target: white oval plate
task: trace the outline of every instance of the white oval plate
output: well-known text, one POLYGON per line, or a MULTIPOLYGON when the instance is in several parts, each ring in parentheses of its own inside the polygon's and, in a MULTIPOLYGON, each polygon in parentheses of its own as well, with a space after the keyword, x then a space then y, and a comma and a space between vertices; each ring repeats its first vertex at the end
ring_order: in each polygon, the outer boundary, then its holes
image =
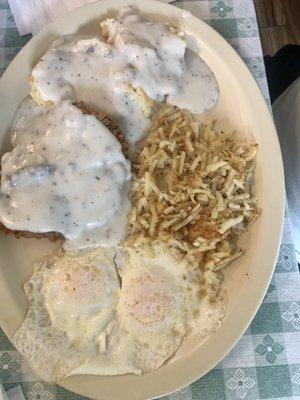
MULTIPOLYGON (((262 301, 272 275, 279 247, 283 222, 284 200, 284 186, 281 154, 273 121, 259 88, 245 65, 229 44, 216 32, 202 21, 175 7, 160 2, 148 0, 132 0, 142 12, 154 18, 175 24, 195 38, 193 44, 216 75, 220 88, 220 99, 218 105, 205 118, 217 118, 221 127, 228 127, 259 143, 258 163, 255 186, 264 213, 241 240, 247 254, 227 268, 225 272, 225 286, 229 298, 227 314, 222 327, 217 333, 203 340, 190 340, 185 342, 174 358, 157 370, 142 376, 128 375, 111 377, 91 376, 73 376, 58 383, 73 391, 95 399, 116 400, 126 400, 147 399, 164 395, 194 381, 209 371, 228 353, 249 325, 262 301)), ((63 34, 77 32, 96 33, 99 28, 99 20, 114 15, 119 8, 125 4, 127 0, 104 0, 80 8, 57 20, 46 27, 24 47, 7 69, 0 81, 0 144, 1 154, 9 148, 8 132, 12 117, 18 104, 29 92, 27 80, 32 68, 54 39, 63 34)), ((1 256, 0 284, 1 326, 10 339, 24 319, 27 307, 27 302, 22 287, 24 282, 32 274, 32 263, 39 256, 49 253, 56 245, 50 243, 46 240, 19 239, 1 234, 0 246, 1 256)))

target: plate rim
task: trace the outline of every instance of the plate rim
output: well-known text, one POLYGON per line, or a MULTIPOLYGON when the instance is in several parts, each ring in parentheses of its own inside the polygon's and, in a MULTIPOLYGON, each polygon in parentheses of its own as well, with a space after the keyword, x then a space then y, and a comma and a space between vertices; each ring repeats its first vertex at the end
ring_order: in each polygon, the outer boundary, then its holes
MULTIPOLYGON (((216 364, 226 356, 235 345, 244 333, 252 321, 261 304, 274 271, 278 254, 280 247, 284 218, 284 210, 285 198, 283 169, 281 155, 278 138, 272 117, 270 112, 259 87, 254 78, 239 55, 235 52, 227 41, 217 32, 205 22, 192 15, 188 15, 192 23, 200 26, 207 31, 210 37, 220 43, 220 50, 226 55, 234 59, 234 63, 240 68, 240 74, 245 77, 248 88, 250 91, 259 101, 265 121, 270 125, 270 133, 274 142, 278 163, 279 180, 280 182, 278 190, 277 207, 282 213, 278 216, 277 226, 278 234, 274 244, 272 260, 272 268, 269 268, 268 279, 265 279, 263 286, 260 290, 260 295, 256 296, 256 300, 243 324, 238 330, 238 334, 233 335, 234 337, 219 355, 214 357, 213 361, 202 367, 200 372, 188 372, 188 376, 181 379, 179 383, 175 383, 172 387, 157 394, 153 395, 144 393, 147 399, 155 398, 166 395, 187 385, 190 384, 210 371, 216 364)), ((3 74, 0 80, 0 94, 5 81, 8 80, 12 70, 17 66, 23 55, 28 50, 34 48, 35 44, 44 36, 47 36, 51 30, 63 24, 65 18, 73 18, 82 11, 90 9, 92 11, 98 8, 101 13, 101 9, 112 8, 116 10, 122 5, 126 4, 127 0, 115 0, 112 6, 109 0, 99 0, 92 3, 85 5, 74 10, 65 15, 58 18, 46 26, 22 48, 3 74)), ((188 17, 181 15, 188 11, 177 8, 173 5, 164 3, 154 0, 131 0, 130 4, 136 4, 143 14, 143 8, 145 4, 155 4, 157 8, 166 11, 172 9, 174 13, 183 18, 188 17)), ((74 391, 73 386, 67 379, 55 383, 69 390, 74 391)), ((1 321, 1 325, 4 332, 8 337, 10 341, 12 339, 5 328, 5 323, 1 321)), ((75 393, 87 396, 86 392, 76 389, 75 393)), ((132 399, 140 399, 143 397, 136 397, 132 396, 132 399)), ((101 397, 92 397, 96 399, 101 399, 101 397)), ((192 352, 197 353, 198 348, 192 352)))

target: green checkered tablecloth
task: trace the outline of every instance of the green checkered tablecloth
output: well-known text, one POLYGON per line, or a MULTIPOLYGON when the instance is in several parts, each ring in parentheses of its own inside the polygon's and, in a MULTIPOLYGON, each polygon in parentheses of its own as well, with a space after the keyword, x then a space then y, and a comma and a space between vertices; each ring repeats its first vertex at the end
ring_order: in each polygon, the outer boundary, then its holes
MULTIPOLYGON (((268 399, 300 399, 300 279, 291 237, 287 209, 283 239, 275 273, 262 305, 249 328, 230 354, 209 373, 191 385, 164 398, 172 400, 200 400, 245 399, 249 400, 268 399)), ((258 82, 268 103, 269 98, 256 17, 252 0, 182 0, 175 2, 176 6, 186 9, 207 22, 225 37, 241 56, 258 82)), ((35 376, 0 329, 0 381, 8 389, 20 384, 27 400, 54 400, 69 399, 74 400, 83 398, 59 387, 42 382, 35 376)), ((6 0, 0 0, 0 72, 2 73, 20 49, 29 40, 30 36, 20 37, 17 30, 6 0)))

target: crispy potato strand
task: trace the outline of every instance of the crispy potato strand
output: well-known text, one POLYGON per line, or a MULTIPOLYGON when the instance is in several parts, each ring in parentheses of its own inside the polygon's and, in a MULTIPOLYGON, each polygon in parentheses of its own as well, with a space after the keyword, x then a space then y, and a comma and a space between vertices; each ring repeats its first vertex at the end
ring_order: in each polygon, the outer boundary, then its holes
POLYGON ((130 235, 128 241, 137 245, 144 242, 167 242, 182 253, 184 260, 199 265, 206 270, 215 271, 223 268, 243 253, 237 246, 237 239, 257 217, 260 211, 257 205, 257 199, 251 192, 252 181, 255 170, 255 161, 258 145, 254 144, 247 144, 235 138, 233 134, 226 132, 217 132, 213 121, 200 125, 190 112, 164 104, 159 110, 153 120, 149 135, 133 169, 133 184, 131 194, 133 208, 130 220, 130 235))

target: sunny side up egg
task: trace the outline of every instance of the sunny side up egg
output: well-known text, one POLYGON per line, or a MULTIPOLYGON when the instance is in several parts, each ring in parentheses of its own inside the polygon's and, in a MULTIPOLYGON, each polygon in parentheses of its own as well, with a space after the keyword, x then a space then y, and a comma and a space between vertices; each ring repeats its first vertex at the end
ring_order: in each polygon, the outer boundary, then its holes
POLYGON ((138 248, 123 246, 117 250, 117 254, 111 250, 102 248, 82 251, 78 253, 65 253, 42 260, 36 264, 34 274, 26 284, 25 289, 29 302, 29 309, 26 319, 15 336, 15 346, 29 361, 35 371, 46 380, 54 381, 69 375, 82 374, 113 375, 127 373, 141 374, 158 368, 178 350, 185 336, 204 336, 214 331, 220 326, 225 310, 225 299, 223 290, 213 303, 199 297, 200 286, 198 272, 195 268, 183 266, 166 245, 139 246, 138 248))
POLYGON ((115 317, 115 312, 119 296, 119 280, 112 257, 109 253, 88 250, 76 255, 72 253, 58 254, 54 256, 45 258, 35 264, 34 273, 24 287, 29 303, 29 309, 25 320, 15 335, 14 342, 17 348, 29 362, 36 373, 46 380, 51 381, 62 378, 102 349, 106 333, 115 317))
POLYGON ((198 268, 189 264, 185 265, 181 260, 182 256, 175 250, 164 244, 157 244, 137 247, 124 247, 117 256, 116 261, 119 273, 122 279, 122 289, 118 308, 118 312, 121 326, 133 336, 138 335, 140 341, 151 337, 155 340, 159 340, 176 343, 176 335, 184 335, 192 337, 203 337, 216 331, 221 325, 221 321, 225 313, 226 299, 226 293, 220 286, 212 288, 203 278, 203 272, 198 268))
POLYGON ((121 283, 120 297, 117 307, 117 320, 115 325, 107 339, 107 351, 105 357, 105 363, 103 356, 86 363, 75 370, 71 374, 91 374, 104 375, 130 372, 139 374, 155 370, 176 353, 185 337, 203 337, 216 331, 222 325, 221 321, 225 313, 226 300, 225 291, 220 287, 212 294, 208 284, 206 288, 201 281, 201 273, 197 267, 183 265, 177 252, 172 250, 166 245, 155 244, 136 247, 126 246, 119 246, 115 260, 121 283), (204 289, 207 293, 206 297, 200 296, 204 289))
POLYGON ((138 374, 148 372, 158 368, 178 350, 184 337, 185 326, 184 300, 181 279, 184 270, 177 269, 171 253, 160 247, 155 248, 147 246, 138 248, 124 247, 118 249, 115 261, 117 266, 121 281, 121 288, 119 301, 116 309, 117 315, 117 322, 107 338, 107 351, 105 357, 97 358, 87 362, 75 370, 71 374, 94 374, 103 375, 132 372, 138 374))

